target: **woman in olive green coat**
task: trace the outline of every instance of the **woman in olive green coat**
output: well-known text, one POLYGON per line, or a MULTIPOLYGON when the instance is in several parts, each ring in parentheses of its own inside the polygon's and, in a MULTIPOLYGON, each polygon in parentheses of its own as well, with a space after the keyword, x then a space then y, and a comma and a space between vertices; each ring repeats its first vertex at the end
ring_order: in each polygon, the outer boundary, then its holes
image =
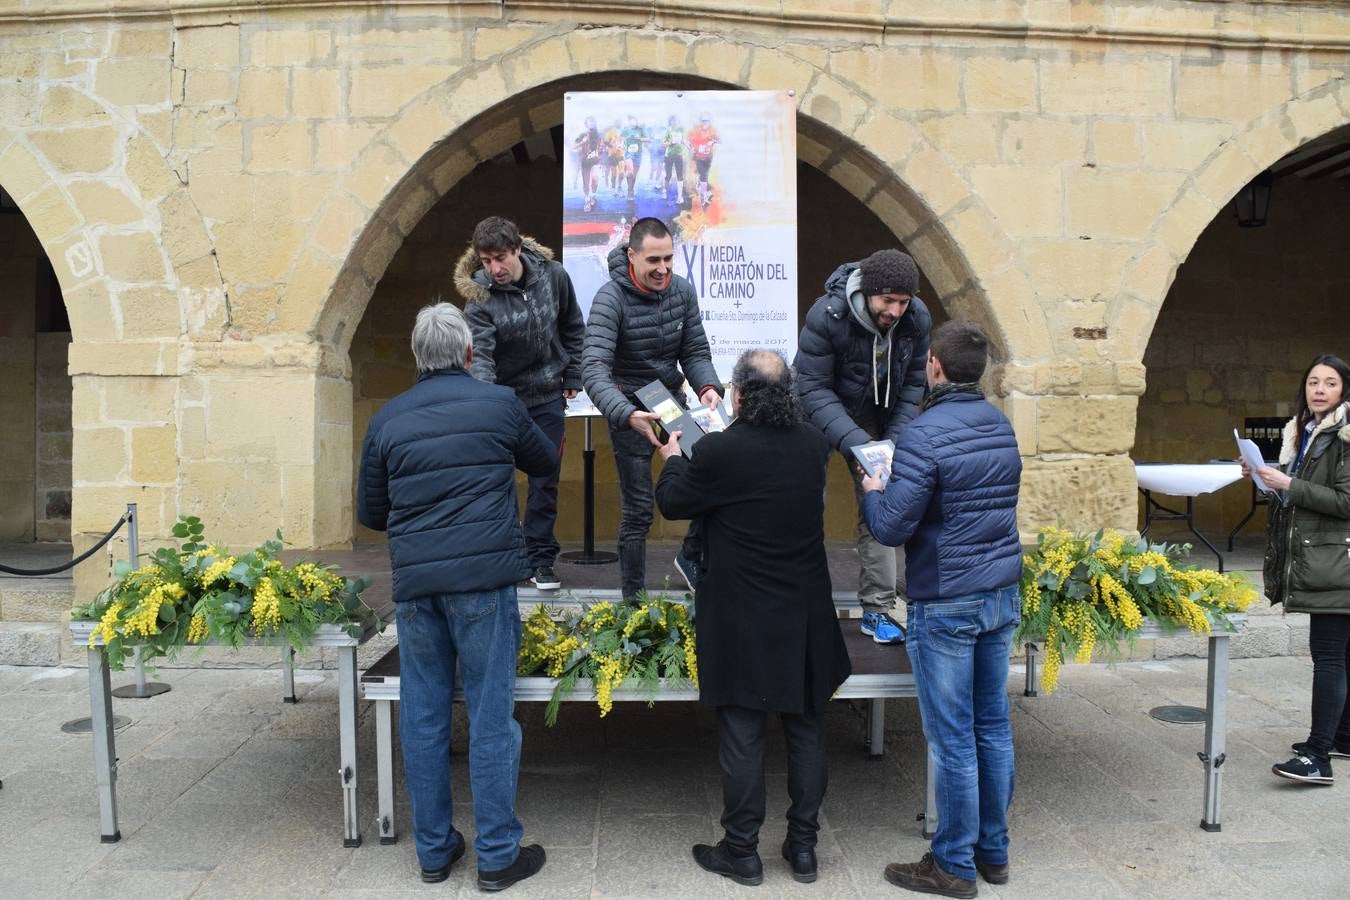
POLYGON ((1350 378, 1350 366, 1337 357, 1323 354, 1314 359, 1305 374, 1298 393, 1297 414, 1284 428, 1279 468, 1264 466, 1256 470, 1263 483, 1281 493, 1271 507, 1264 571, 1265 594, 1274 603, 1283 603, 1286 611, 1310 613, 1309 643, 1314 662, 1311 726, 1308 740, 1293 745, 1296 756, 1271 768, 1275 775, 1303 784, 1332 784, 1331 757, 1350 759, 1350 565, 1350 407, 1344 389, 1350 378))

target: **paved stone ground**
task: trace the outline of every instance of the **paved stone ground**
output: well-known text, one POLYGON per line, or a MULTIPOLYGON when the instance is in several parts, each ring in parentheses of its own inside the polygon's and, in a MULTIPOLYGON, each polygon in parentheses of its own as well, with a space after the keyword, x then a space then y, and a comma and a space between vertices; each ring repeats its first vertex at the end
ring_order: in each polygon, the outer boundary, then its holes
MULTIPOLYGON (((121 844, 99 843, 89 737, 62 734, 61 722, 88 714, 85 672, 74 668, 0 668, 0 891, 3 898, 359 897, 476 895, 471 853, 442 886, 421 885, 400 789, 398 845, 381 847, 375 834, 373 713, 361 715, 363 848, 341 848, 336 736, 337 701, 333 672, 299 672, 300 704, 282 705, 276 671, 164 670, 172 692, 151 700, 115 700, 115 711, 133 720, 118 736, 121 844)), ((1017 674, 1012 682, 1019 789, 1011 819, 1013 878, 1005 888, 979 887, 982 897, 1343 897, 1350 880, 1350 785, 1305 789, 1276 780, 1267 770, 1306 729, 1311 666, 1305 657, 1233 661, 1222 834, 1200 831, 1202 726, 1166 725, 1147 716, 1148 708, 1165 703, 1203 704, 1204 661, 1176 660, 1066 667, 1061 689, 1051 696, 1023 698, 1017 674)), ((832 771, 820 842, 821 878, 815 885, 796 885, 778 854, 786 796, 783 755, 775 740, 769 762, 770 820, 764 828, 765 885, 746 889, 701 872, 688 856, 691 843, 716 839, 719 808, 714 717, 694 704, 621 704, 602 722, 590 703, 565 706, 559 726, 546 728, 539 705, 520 706, 525 738, 518 807, 529 839, 546 845, 550 861, 541 875, 510 890, 511 897, 900 897, 880 876, 886 861, 917 859, 926 847, 915 820, 923 801, 918 709, 912 701, 891 701, 887 710, 887 754, 880 762, 865 759, 861 715, 840 703, 829 714, 832 771)), ((456 768, 457 827, 473 835, 463 765, 456 768)), ((453 747, 460 760, 465 748, 462 726, 453 747)))

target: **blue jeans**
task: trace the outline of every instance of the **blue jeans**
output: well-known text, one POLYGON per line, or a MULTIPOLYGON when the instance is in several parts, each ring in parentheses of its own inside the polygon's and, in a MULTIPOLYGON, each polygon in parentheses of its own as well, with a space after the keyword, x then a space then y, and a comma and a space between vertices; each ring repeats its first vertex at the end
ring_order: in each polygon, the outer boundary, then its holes
POLYGON ((645 578, 645 560, 646 540, 652 524, 654 498, 651 468, 651 460, 655 447, 643 434, 630 428, 616 428, 610 424, 610 435, 619 483, 621 510, 617 547, 622 579, 622 596, 631 597, 643 589, 645 578))
POLYGON ((565 401, 555 400, 528 408, 530 417, 545 435, 558 449, 557 464, 548 476, 528 476, 528 490, 523 525, 523 534, 530 569, 553 566, 560 548, 554 532, 557 515, 559 469, 562 457, 565 432, 565 401))
POLYGON ((514 584, 494 590, 443 595, 402 601, 396 605, 400 659, 400 696, 399 729, 417 853, 422 868, 431 870, 446 867, 455 841, 450 766, 452 696, 457 675, 462 679, 469 720, 469 767, 476 832, 477 865, 482 872, 508 868, 517 858, 523 827, 514 813, 522 730, 513 717, 516 659, 522 634, 514 584))
POLYGON ((971 880, 976 879, 975 859, 997 866, 1008 862, 1007 813, 1014 791, 1014 757, 1007 690, 1010 644, 1021 612, 1018 584, 937 601, 910 602, 907 647, 915 677, 925 736, 936 761, 936 800, 939 823, 930 849, 940 869, 952 875, 971 880))

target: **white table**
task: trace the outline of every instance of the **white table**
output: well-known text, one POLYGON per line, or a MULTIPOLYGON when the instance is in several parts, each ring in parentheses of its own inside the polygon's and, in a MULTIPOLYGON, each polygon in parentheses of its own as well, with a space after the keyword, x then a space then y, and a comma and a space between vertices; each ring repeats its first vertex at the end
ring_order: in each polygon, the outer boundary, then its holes
POLYGON ((1134 463, 1139 488, 1145 498, 1145 524, 1140 537, 1147 534, 1154 521, 1184 521, 1189 529, 1218 559, 1218 572, 1224 572, 1223 556, 1195 527, 1193 516, 1194 497, 1218 490, 1243 478, 1238 463, 1180 464, 1164 464, 1134 463), (1186 498, 1186 508, 1183 512, 1158 504, 1151 495, 1155 492, 1186 498))
MULTIPOLYGON (((1204 746, 1197 754, 1204 768, 1205 776, 1201 829, 1208 832, 1221 832, 1221 810, 1222 768, 1226 760, 1226 698, 1229 663, 1229 641, 1233 634, 1245 628, 1247 621, 1246 613, 1229 613, 1225 617, 1231 630, 1224 630, 1222 623, 1213 624, 1208 640, 1204 746)), ((1027 642, 1025 696, 1037 696, 1037 656, 1035 643, 1027 642)), ((1163 628, 1151 619, 1145 619, 1137 637, 1144 639, 1167 638, 1187 633, 1185 629, 1163 628)))
MULTIPOLYGON (((100 809, 101 841, 108 844, 120 841, 116 797, 117 764, 109 662, 99 637, 91 647, 90 639, 97 622, 76 620, 70 623, 70 632, 77 645, 87 649, 92 733, 94 746, 95 773, 100 809)), ((339 729, 340 767, 338 773, 343 799, 344 847, 359 847, 362 841, 357 816, 357 680, 356 649, 377 632, 373 625, 354 637, 341 627, 333 624, 321 624, 315 637, 314 646, 334 648, 338 665, 339 729)), ((286 701, 295 702, 293 673, 294 653, 281 639, 246 641, 247 646, 277 646, 283 654, 283 694, 286 701)), ((205 645, 220 646, 216 641, 205 645)))

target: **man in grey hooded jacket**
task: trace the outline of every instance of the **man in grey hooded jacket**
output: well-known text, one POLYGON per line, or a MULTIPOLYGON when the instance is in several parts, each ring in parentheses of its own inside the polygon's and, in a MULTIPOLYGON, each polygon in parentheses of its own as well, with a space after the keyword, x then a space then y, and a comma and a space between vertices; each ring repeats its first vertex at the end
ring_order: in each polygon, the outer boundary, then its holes
POLYGON ((874 440, 889 439, 897 443, 902 430, 918 414, 926 386, 925 366, 932 320, 927 308, 916 295, 920 275, 912 257, 898 250, 883 248, 860 262, 842 264, 825 283, 825 292, 807 313, 795 362, 797 385, 805 414, 844 456, 853 478, 859 509, 857 547, 861 562, 858 594, 863 613, 862 631, 881 644, 902 641, 902 631, 891 615, 897 596, 896 550, 875 542, 861 513, 861 493, 852 447, 874 440))
POLYGON ((478 380, 510 386, 525 406, 533 420, 557 448, 557 463, 550 474, 529 477, 523 529, 532 583, 539 589, 552 590, 562 586, 552 569, 560 548, 555 536, 559 470, 563 448, 565 400, 575 396, 581 387, 581 357, 585 326, 571 280, 562 265, 553 259, 552 251, 528 237, 522 237, 513 221, 494 215, 476 225, 471 244, 458 260, 454 275, 455 286, 466 301, 465 314, 472 333, 473 351, 471 374, 478 380))

